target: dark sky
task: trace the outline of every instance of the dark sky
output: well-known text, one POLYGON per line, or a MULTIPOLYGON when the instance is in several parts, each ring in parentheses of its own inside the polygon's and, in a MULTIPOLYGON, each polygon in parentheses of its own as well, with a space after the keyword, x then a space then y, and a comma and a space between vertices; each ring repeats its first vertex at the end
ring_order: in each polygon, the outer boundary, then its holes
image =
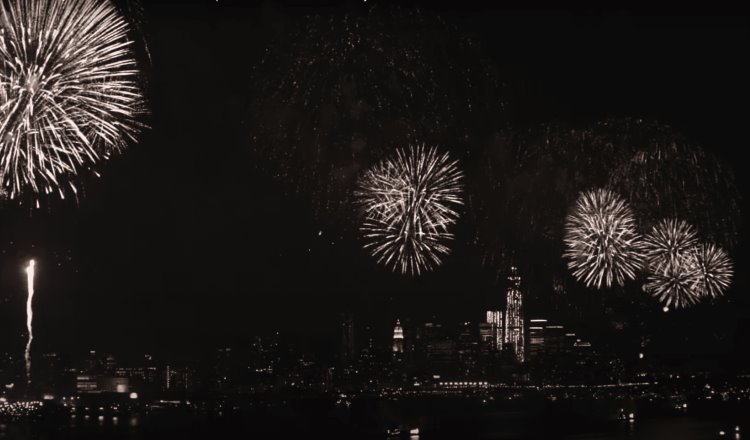
MULTIPOLYGON (((85 179, 85 194, 78 203, 52 201, 39 210, 6 202, 0 220, 0 328, 5 335, 0 349, 19 349, 24 339, 25 286, 22 266, 30 255, 38 259, 35 342, 40 350, 86 350, 183 352, 197 346, 209 346, 275 328, 286 329, 313 340, 324 340, 337 328, 336 313, 347 308, 385 328, 396 316, 427 317, 435 313, 449 319, 476 319, 489 300, 504 293, 490 272, 477 265, 475 252, 459 234, 454 253, 438 271, 416 279, 394 275, 375 265, 358 244, 316 221, 304 196, 288 196, 280 184, 253 170, 243 140, 247 126, 242 122, 251 69, 259 60, 272 28, 316 9, 267 4, 242 7, 204 1, 201 5, 176 4, 146 5, 143 24, 153 63, 147 68, 151 127, 137 144, 101 168, 102 178, 85 179)), ((750 117, 750 49, 749 18, 688 15, 673 18, 662 11, 577 9, 559 10, 482 9, 485 3, 442 5, 430 1, 421 6, 481 39, 487 56, 510 73, 517 105, 511 123, 526 124, 554 120, 577 123, 615 116, 633 116, 665 122, 734 165, 747 214, 745 155, 750 117)), ((705 334, 718 334, 728 350, 747 346, 748 341, 732 342, 739 325, 749 338, 750 303, 746 297, 747 236, 745 226, 734 254, 737 276, 727 300, 713 308, 703 307, 669 319, 673 338, 685 321, 701 322, 705 334)), ((329 4, 321 12, 332 13, 358 6, 329 4)), ((549 310, 532 310, 528 314, 547 315, 549 310)))

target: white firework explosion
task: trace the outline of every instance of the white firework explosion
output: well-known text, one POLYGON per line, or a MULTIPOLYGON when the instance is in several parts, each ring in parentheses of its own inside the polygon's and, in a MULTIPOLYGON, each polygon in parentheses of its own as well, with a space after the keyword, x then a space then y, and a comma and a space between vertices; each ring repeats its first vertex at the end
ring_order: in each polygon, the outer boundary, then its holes
POLYGON ((0 184, 12 199, 28 191, 34 194, 57 192, 64 198, 65 186, 77 193, 73 179, 82 169, 90 168, 113 153, 122 149, 128 140, 133 140, 142 127, 137 119, 144 111, 142 94, 137 80, 138 71, 128 37, 128 24, 108 0, 0 0, 0 184))
POLYGON ((712 244, 703 244, 696 247, 694 251, 695 261, 695 268, 698 280, 696 288, 700 296, 715 298, 721 297, 731 284, 733 273, 733 267, 732 260, 723 249, 712 244))
POLYGON ((701 297, 696 287, 699 282, 695 254, 691 252, 687 252, 676 257, 655 261, 649 263, 648 274, 644 289, 661 302, 666 307, 683 308, 693 305, 699 301, 701 297))
POLYGON ((671 219, 664 219, 655 225, 644 241, 644 246, 647 264, 647 278, 644 289, 655 297, 667 307, 681 308, 695 304, 701 298, 696 288, 699 279, 696 270, 697 261, 695 257, 695 251, 698 240, 697 233, 691 225, 683 220, 671 219))
POLYGON ((625 280, 635 278, 637 272, 642 266, 643 259, 641 238, 636 230, 633 212, 623 198, 606 189, 595 189, 582 193, 566 219, 564 241, 566 248, 564 255, 568 260, 568 266, 575 278, 590 287, 600 288, 604 286, 610 287, 614 284, 624 285, 625 280))
POLYGON ((380 263, 402 273, 419 274, 425 270, 431 270, 442 263, 441 258, 451 253, 447 243, 454 237, 449 228, 459 219, 457 208, 463 204, 461 196, 463 175, 447 153, 439 154, 437 148, 421 145, 397 150, 396 156, 382 161, 364 173, 359 180, 355 196, 365 218, 360 229, 366 242, 364 246, 380 263))

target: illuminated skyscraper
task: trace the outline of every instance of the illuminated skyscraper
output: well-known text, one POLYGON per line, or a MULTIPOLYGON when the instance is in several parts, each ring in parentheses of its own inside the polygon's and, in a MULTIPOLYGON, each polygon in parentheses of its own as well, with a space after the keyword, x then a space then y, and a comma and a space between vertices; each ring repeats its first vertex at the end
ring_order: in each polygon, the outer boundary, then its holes
POLYGON ((506 297, 506 314, 504 326, 504 341, 511 349, 516 360, 519 362, 524 362, 524 325, 522 299, 522 294, 520 288, 521 279, 515 266, 514 265, 508 278, 510 283, 506 297))
POLYGON ((394 328, 393 341, 393 353, 404 353, 404 337, 403 330, 400 324, 400 320, 397 319, 396 324, 394 328))
POLYGON ((354 319, 353 314, 349 313, 343 316, 341 331, 341 361, 346 365, 354 361, 355 357, 354 323, 354 319))
POLYGON ((528 329, 529 331, 528 336, 529 344, 527 356, 530 361, 539 361, 545 354, 546 349, 545 344, 547 321, 546 319, 529 319, 530 324, 528 329))
POLYGON ((464 322, 459 325, 458 333, 458 337, 455 345, 458 364, 458 373, 459 377, 469 377, 476 373, 478 363, 477 358, 479 351, 479 342, 477 338, 476 326, 469 322, 464 322))
POLYGON ((503 314, 501 311, 493 310, 488 310, 486 313, 486 325, 480 325, 480 336, 483 346, 489 348, 493 351, 499 351, 502 349, 503 341, 503 314))
POLYGON ((560 325, 547 325, 545 328, 545 347, 547 354, 554 357, 558 357, 564 354, 566 337, 564 327, 560 325))

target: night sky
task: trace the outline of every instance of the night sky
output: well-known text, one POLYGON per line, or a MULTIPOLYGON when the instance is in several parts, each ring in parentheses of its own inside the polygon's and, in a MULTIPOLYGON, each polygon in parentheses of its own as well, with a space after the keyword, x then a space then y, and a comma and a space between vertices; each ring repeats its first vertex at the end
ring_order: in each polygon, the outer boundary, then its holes
MULTIPOLYGON (((144 63, 151 127, 135 145, 100 168, 101 178, 85 178, 81 200, 47 201, 40 209, 5 201, 0 218, 0 320, 0 350, 20 350, 25 340, 25 259, 35 257, 38 265, 34 349, 78 352, 92 348, 129 355, 151 350, 168 356, 232 342, 275 329, 296 334, 315 348, 335 348, 338 312, 351 309, 362 322, 373 322, 385 338, 395 317, 409 317, 416 322, 434 314, 446 320, 478 320, 486 306, 504 295, 504 286, 493 271, 481 266, 468 224, 460 224, 452 255, 434 272, 417 278, 394 274, 375 264, 351 235, 313 216, 309 199, 257 170, 245 141, 250 130, 246 112, 254 86, 249 76, 274 32, 316 9, 268 4, 253 6, 208 2, 200 4, 146 4, 142 25, 153 63, 144 63)), ((513 93, 509 124, 524 126, 547 121, 583 124, 610 117, 635 117, 663 122, 733 165, 741 195, 743 219, 747 218, 745 154, 750 116, 750 22, 747 17, 698 16, 693 10, 678 18, 664 15, 663 11, 482 9, 482 3, 446 6, 427 1, 422 7, 481 40, 486 56, 496 63, 513 93)), ((665 342, 689 354, 728 353, 750 349, 750 301, 747 297, 747 238, 744 219, 738 246, 731 251, 737 274, 728 295, 714 306, 702 305, 690 311, 654 316, 650 329, 665 342)), ((325 5, 320 14, 338 14, 365 6, 355 2, 325 5)), ((554 319, 557 311, 540 306, 526 314, 554 319)), ((602 293, 580 289, 593 298, 602 293)))

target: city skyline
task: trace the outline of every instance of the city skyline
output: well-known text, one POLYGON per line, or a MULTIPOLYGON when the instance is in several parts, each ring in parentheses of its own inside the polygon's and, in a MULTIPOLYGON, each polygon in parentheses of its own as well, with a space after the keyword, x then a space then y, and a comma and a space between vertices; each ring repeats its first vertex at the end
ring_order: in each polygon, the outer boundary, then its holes
POLYGON ((317 2, 214 0, 154 3, 143 0, 0 0, 0 340, 0 437, 5 437, 6 419, 52 411, 65 427, 82 418, 116 424, 117 417, 183 410, 196 420, 209 414, 239 414, 280 426, 292 406, 301 433, 313 422, 354 435, 420 437, 418 427, 437 434, 463 413, 455 438, 493 428, 490 422, 474 424, 473 413, 515 411, 524 426, 550 420, 598 432, 598 422, 567 422, 569 400, 594 415, 600 398, 621 431, 633 434, 634 419, 661 412, 700 418, 710 413, 740 439, 738 418, 750 399, 750 305, 747 174, 744 157, 750 111, 750 20, 732 10, 581 4, 348 0, 317 2))
MULTIPOLYGON (((147 8, 151 55, 157 50, 159 63, 151 66, 152 129, 145 132, 143 142, 105 166, 100 178, 88 176, 79 202, 50 199, 42 208, 5 202, 0 239, 4 250, 1 277, 4 331, 17 334, 23 288, 17 265, 31 257, 38 259, 40 273, 36 312, 53 326, 38 343, 60 336, 58 343, 81 340, 91 327, 101 329, 93 338, 117 338, 121 327, 145 340, 155 336, 164 349, 181 344, 180 332, 191 332, 195 341, 214 331, 225 336, 252 326, 263 329, 269 321, 292 315, 301 329, 318 321, 332 322, 339 307, 385 312, 399 306, 417 314, 425 301, 432 301, 436 312, 463 311, 482 306, 503 289, 504 274, 484 265, 474 242, 472 222, 465 214, 456 226, 452 253, 438 271, 417 277, 399 277, 374 265, 352 230, 313 216, 304 197, 286 194, 288 189, 267 176, 272 170, 245 173, 243 163, 250 158, 240 148, 244 125, 218 134, 227 144, 231 155, 210 159, 211 166, 201 165, 202 152, 226 115, 245 105, 237 99, 221 105, 213 120, 198 122, 197 116, 173 106, 194 77, 182 75, 180 60, 194 52, 235 65, 236 76, 250 71, 251 61, 229 56, 216 42, 233 33, 256 33, 264 38, 248 38, 249 48, 260 51, 269 41, 268 27, 300 19, 305 10, 280 6, 237 8, 206 5, 194 7, 157 5, 147 8), (219 27, 213 30, 202 28, 199 10, 209 12, 219 27), (231 21, 232 14, 239 14, 259 26, 249 30, 231 21), (191 30, 191 51, 174 45, 185 30, 191 30), (180 144, 190 145, 189 154, 174 154, 180 144), (207 172, 201 183, 188 177, 207 172), (323 318, 316 320, 305 312, 312 309, 323 318), (194 326, 209 319, 210 325, 194 326), (285 309, 290 302, 300 306, 285 309)), ((443 16, 463 33, 469 24, 483 42, 484 56, 508 67, 509 81, 516 81, 520 65, 527 85, 513 113, 521 126, 533 126, 537 121, 556 120, 575 128, 587 126, 580 120, 622 115, 662 121, 738 168, 741 161, 734 145, 742 145, 741 114, 729 104, 719 107, 719 96, 743 96, 748 88, 737 81, 748 68, 732 55, 742 43, 743 28, 728 18, 664 18, 663 22, 632 16, 626 19, 605 9, 602 16, 548 14, 543 25, 533 16, 526 18, 529 27, 561 32, 555 50, 541 36, 510 47, 494 32, 493 20, 508 24, 506 35, 518 29, 512 14, 494 10, 482 15, 468 7, 465 18, 443 16), (573 57, 575 73, 547 73, 528 53, 573 57), (698 91, 687 105, 679 98, 680 89, 700 79, 734 92, 710 94, 698 91), (651 62, 661 75, 634 77, 628 71, 651 62), (710 67, 688 68, 696 60, 708 60, 726 68, 710 67), (675 49, 665 60, 658 56, 664 44, 675 49), (598 64, 612 66, 599 75, 590 70, 598 64), (575 43, 590 51, 577 53, 565 45, 575 43), (585 39, 589 31, 601 33, 596 42, 585 39), (719 34, 713 32, 715 22, 727 24, 719 34), (614 23, 608 31, 597 26, 601 21, 614 23), (601 57, 596 61, 585 58, 592 50, 601 57), (596 51, 613 44, 621 51, 596 51), (721 41, 720 52, 711 49, 721 41), (678 34, 685 43, 675 43, 678 34), (572 87, 557 87, 567 81, 572 87)), ((719 301, 717 313, 699 307, 717 326, 746 312, 746 240, 731 252, 737 269, 728 297, 732 305, 719 301)), ((546 283, 534 286, 527 305, 532 309, 554 310, 546 283)), ((572 297, 570 304, 590 302, 593 295, 564 273, 563 284, 572 297)), ((518 256, 519 262, 548 265, 547 248, 539 247, 518 256)), ((221 95, 199 86, 193 98, 203 105, 215 104, 221 95)), ((523 276, 533 283, 547 276, 539 267, 523 276)), ((210 77, 223 75, 205 63, 194 68, 210 77)), ((425 15, 442 13, 441 5, 424 5, 425 15)), ((745 175, 735 168, 740 189, 745 175)), ((228 86, 232 81, 212 81, 228 86)), ((748 198, 742 198, 742 213, 748 198)))
MULTIPOLYGON (((607 339, 612 336, 623 337, 616 331, 602 335, 592 334, 590 328, 550 315, 534 313, 527 317, 522 305, 524 297, 521 278, 516 268, 511 266, 505 293, 499 295, 506 303, 498 310, 475 310, 469 314, 453 319, 433 313, 429 317, 415 318, 392 310, 388 315, 398 316, 393 326, 387 318, 349 312, 342 313, 334 319, 334 324, 339 326, 338 334, 330 338, 317 340, 312 344, 304 337, 282 325, 266 328, 263 332, 245 333, 228 339, 176 353, 163 353, 156 355, 161 365, 193 365, 204 361, 216 350, 235 348, 246 349, 261 340, 269 338, 281 339, 294 356, 310 357, 320 364, 333 366, 355 361, 369 347, 383 355, 391 352, 395 360, 411 352, 423 326, 436 326, 453 335, 448 338, 454 342, 460 340, 463 328, 470 329, 471 338, 478 344, 479 351, 505 355, 503 362, 509 365, 523 365, 538 358, 539 342, 543 344, 545 332, 559 333, 577 345, 581 343, 591 346, 590 339, 597 341, 598 349, 624 360, 638 356, 642 357, 662 356, 678 363, 689 364, 694 356, 678 352, 671 353, 643 344, 637 350, 630 342, 629 347, 608 344, 607 339)), ((29 360, 39 358, 42 362, 50 354, 70 360, 81 359, 88 353, 96 352, 114 354, 128 365, 146 355, 150 360, 157 351, 149 350, 134 340, 125 350, 115 344, 90 345, 83 349, 69 350, 51 347, 39 349, 31 356, 27 346, 22 357, 11 351, 3 353, 8 359, 16 358, 15 366, 5 371, 7 377, 28 378, 29 360), (27 364, 23 371, 17 369, 23 357, 27 364)), ((703 353, 697 356, 723 361, 742 359, 742 353, 735 351, 703 353)), ((741 371, 747 369, 744 363, 733 365, 732 370, 741 371)), ((742 338, 738 331, 734 337, 742 338)), ((641 338, 651 335, 641 334, 641 338)))

